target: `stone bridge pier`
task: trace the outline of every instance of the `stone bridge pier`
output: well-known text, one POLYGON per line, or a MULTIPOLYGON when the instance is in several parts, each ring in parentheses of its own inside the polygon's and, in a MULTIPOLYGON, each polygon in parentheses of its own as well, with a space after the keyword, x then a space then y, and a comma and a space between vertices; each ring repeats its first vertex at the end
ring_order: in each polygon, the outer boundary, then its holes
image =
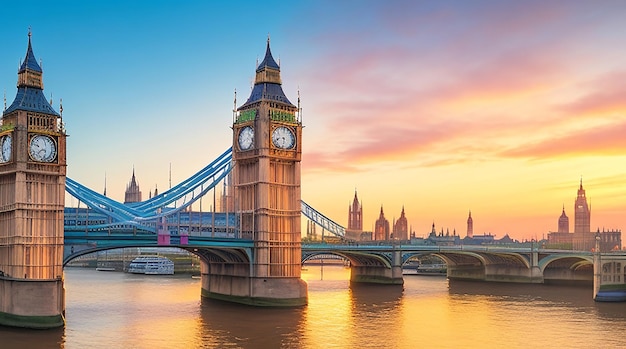
POLYGON ((351 262, 351 274, 350 283, 374 284, 395 285, 403 285, 404 282, 402 272, 402 255, 401 251, 398 250, 387 253, 379 254, 357 255, 353 254, 346 255, 351 262))
POLYGON ((464 280, 499 282, 526 283, 544 283, 544 277, 538 262, 539 256, 537 252, 532 252, 525 256, 519 254, 501 253, 458 252, 454 253, 436 253, 447 262, 447 275, 449 279, 464 280))

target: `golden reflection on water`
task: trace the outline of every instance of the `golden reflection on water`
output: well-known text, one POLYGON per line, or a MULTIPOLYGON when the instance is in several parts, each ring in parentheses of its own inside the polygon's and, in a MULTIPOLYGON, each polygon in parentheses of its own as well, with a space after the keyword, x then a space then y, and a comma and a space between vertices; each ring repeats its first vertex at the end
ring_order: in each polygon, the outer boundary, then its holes
POLYGON ((160 277, 98 272, 84 269, 66 269, 67 326, 61 331, 29 331, 0 328, 1 348, 237 348, 537 348, 591 348, 626 348, 626 303, 595 303, 586 289, 529 285, 448 282, 444 277, 406 276, 404 287, 374 286, 355 287, 349 285, 349 270, 339 266, 326 266, 310 268, 301 274, 309 286, 309 305, 298 308, 260 308, 200 299, 200 280, 184 276, 160 277))

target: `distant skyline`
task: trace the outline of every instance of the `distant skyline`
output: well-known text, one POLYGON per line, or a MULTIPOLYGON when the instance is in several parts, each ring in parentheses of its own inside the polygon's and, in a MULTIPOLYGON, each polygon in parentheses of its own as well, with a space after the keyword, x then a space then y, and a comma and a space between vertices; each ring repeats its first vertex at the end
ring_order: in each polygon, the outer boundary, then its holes
POLYGON ((9 105, 15 97, 18 65, 26 53, 28 28, 32 27, 34 52, 44 71, 44 92, 57 111, 63 98, 63 117, 68 133, 68 177, 102 193, 106 175, 107 196, 122 202, 133 168, 145 199, 156 186, 162 192, 168 188, 170 163, 173 185, 192 175, 232 145, 232 112, 235 89, 238 107, 247 99, 253 82, 256 59, 262 59, 269 33, 273 56, 280 61, 284 93, 294 102, 300 90, 303 113, 302 199, 345 227, 355 188, 363 205, 363 230, 372 230, 382 205, 388 221, 399 218, 403 205, 409 226, 419 236, 427 236, 432 224, 465 237, 468 212, 472 212, 475 235, 489 233, 521 240, 546 237, 549 231, 557 231, 562 207, 573 221, 576 194, 581 176, 591 208, 591 230, 626 228, 626 47, 626 3, 622 1, 339 1, 263 2, 182 2, 162 1, 78 1, 7 3, 2 5, 2 48, 0 56, 0 84, 9 105))

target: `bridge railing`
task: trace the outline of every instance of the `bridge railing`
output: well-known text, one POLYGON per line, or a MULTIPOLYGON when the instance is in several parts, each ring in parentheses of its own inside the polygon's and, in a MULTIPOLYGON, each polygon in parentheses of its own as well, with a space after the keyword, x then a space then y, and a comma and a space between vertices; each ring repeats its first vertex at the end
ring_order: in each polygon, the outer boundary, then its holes
POLYGON ((305 202, 301 200, 301 207, 302 213, 309 219, 336 236, 343 238, 345 238, 345 228, 327 217, 323 214, 316 210, 305 202))

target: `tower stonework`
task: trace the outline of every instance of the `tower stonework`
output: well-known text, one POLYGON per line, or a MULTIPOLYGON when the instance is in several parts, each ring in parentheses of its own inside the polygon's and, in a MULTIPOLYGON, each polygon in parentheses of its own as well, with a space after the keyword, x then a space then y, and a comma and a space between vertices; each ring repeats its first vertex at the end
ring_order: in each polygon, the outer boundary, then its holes
MULTIPOLYGON (((130 181, 126 188, 125 195, 125 199, 124 203, 126 204, 128 203, 141 202, 142 200, 142 193, 136 180, 135 173, 134 169, 133 168, 132 176, 130 181)), ((157 195, 156 192, 156 188, 155 191, 155 196, 157 195)))
POLYGON ((569 233, 569 219, 567 216, 563 207, 562 213, 558 221, 558 233, 569 233))
POLYGON ((307 303, 307 285, 301 278, 301 177, 302 127, 298 109, 285 95, 281 86, 280 68, 272 56, 268 37, 265 57, 257 68, 254 86, 248 100, 237 109, 233 123, 233 170, 234 208, 238 222, 238 233, 241 238, 253 240, 254 246, 249 276, 245 278, 207 275, 207 282, 203 281, 203 294, 209 297, 256 305, 285 306, 299 306, 307 303), (226 293, 219 284, 225 282, 224 278, 229 279, 231 289, 226 293))
POLYGON ((374 234, 375 240, 381 241, 390 239, 390 230, 389 221, 385 218, 383 210, 383 207, 381 206, 380 214, 378 219, 376 220, 375 225, 375 229, 374 234))
POLYGON ((395 222, 393 232, 393 238, 396 240, 400 240, 404 241, 409 239, 408 234, 408 221, 405 215, 404 205, 402 208, 401 214, 399 219, 395 222))
POLYGON ((66 172, 66 135, 60 114, 54 110, 43 94, 43 71, 33 55, 30 32, 26 56, 18 71, 17 94, 12 104, 3 112, 0 135, 0 325, 34 328, 50 328, 63 326, 64 300, 63 273, 62 267, 63 257, 65 180, 66 172))
POLYGON ((582 180, 581 178, 580 186, 577 193, 577 197, 575 201, 575 222, 574 233, 590 233, 590 211, 587 200, 585 191, 582 184, 582 180))
POLYGON ((471 211, 469 211, 469 215, 467 221, 467 231, 466 236, 469 238, 473 238, 473 220, 471 216, 471 211))
POLYGON ((361 235, 363 232, 362 224, 363 216, 362 206, 358 198, 356 189, 352 204, 349 207, 348 222, 348 226, 346 230, 346 238, 352 240, 361 240, 361 235))
POLYGON ((581 179, 579 188, 577 192, 577 196, 574 207, 574 221, 573 248, 574 250, 589 251, 595 246, 595 235, 591 233, 590 226, 590 208, 588 204, 585 190, 583 187, 581 179))

